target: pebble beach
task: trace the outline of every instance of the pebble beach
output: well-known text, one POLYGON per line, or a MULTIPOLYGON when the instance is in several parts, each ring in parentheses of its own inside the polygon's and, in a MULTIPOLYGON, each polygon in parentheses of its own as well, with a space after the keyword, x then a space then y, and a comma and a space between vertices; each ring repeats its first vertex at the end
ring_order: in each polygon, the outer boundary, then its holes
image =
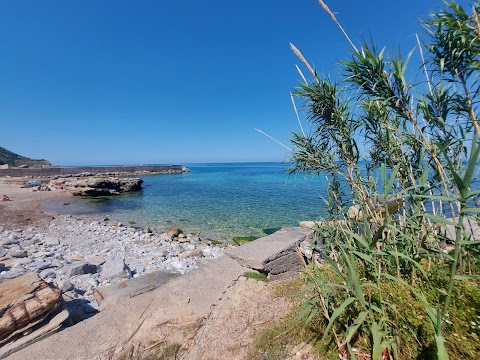
POLYGON ((12 201, 0 202, 0 282, 17 277, 27 272, 35 272, 42 278, 60 288, 64 294, 64 298, 72 313, 77 314, 77 322, 96 312, 97 305, 94 299, 94 290, 130 278, 161 270, 183 274, 194 269, 198 258, 215 258, 223 255, 224 247, 190 234, 185 234, 174 225, 165 233, 156 233, 148 228, 136 228, 108 218, 101 220, 69 215, 58 215, 42 211, 41 206, 46 200, 64 198, 66 202, 71 195, 64 191, 55 189, 47 192, 33 192, 31 188, 22 188, 17 184, 0 183, 0 193, 8 196, 12 201))

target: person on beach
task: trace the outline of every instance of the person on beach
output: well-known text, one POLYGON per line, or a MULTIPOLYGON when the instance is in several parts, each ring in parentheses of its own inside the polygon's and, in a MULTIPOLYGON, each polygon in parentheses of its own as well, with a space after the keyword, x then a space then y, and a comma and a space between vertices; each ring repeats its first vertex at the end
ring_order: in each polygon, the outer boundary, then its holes
POLYGON ((2 201, 12 201, 7 195, 3 195, 2 201))

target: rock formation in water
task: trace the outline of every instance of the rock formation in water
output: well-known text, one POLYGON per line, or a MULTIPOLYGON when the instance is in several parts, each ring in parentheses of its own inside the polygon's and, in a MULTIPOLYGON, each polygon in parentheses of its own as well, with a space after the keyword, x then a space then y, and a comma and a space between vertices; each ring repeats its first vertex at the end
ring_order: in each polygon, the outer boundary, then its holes
POLYGON ((143 180, 138 178, 125 178, 103 177, 92 177, 80 178, 62 178, 51 180, 50 185, 57 188, 62 188, 65 190, 69 191, 76 196, 106 196, 119 194, 125 192, 140 190, 143 180))

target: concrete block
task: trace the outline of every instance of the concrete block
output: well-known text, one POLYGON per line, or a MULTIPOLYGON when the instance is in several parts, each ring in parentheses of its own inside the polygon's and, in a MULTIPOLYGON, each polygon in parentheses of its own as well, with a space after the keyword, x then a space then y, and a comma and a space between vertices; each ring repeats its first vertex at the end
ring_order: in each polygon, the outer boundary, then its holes
POLYGON ((237 261, 243 266, 260 271, 265 272, 275 271, 275 273, 285 272, 291 270, 297 270, 301 264, 296 252, 296 248, 299 243, 313 234, 313 230, 306 228, 288 228, 280 230, 273 234, 256 240, 233 249, 229 249, 226 254, 237 261))

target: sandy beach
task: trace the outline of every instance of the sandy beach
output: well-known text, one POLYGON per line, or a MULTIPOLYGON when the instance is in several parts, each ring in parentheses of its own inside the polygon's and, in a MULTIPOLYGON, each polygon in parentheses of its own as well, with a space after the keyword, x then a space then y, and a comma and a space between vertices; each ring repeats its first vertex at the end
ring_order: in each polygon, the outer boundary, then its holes
POLYGON ((21 186, 25 181, 25 179, 11 178, 0 180, 0 196, 7 195, 12 201, 0 201, 0 226, 6 229, 12 229, 35 224, 39 222, 51 220, 54 215, 40 209, 45 202, 52 199, 65 198, 71 197, 70 193, 56 189, 52 189, 52 191, 33 191, 34 188, 22 188, 21 186))

